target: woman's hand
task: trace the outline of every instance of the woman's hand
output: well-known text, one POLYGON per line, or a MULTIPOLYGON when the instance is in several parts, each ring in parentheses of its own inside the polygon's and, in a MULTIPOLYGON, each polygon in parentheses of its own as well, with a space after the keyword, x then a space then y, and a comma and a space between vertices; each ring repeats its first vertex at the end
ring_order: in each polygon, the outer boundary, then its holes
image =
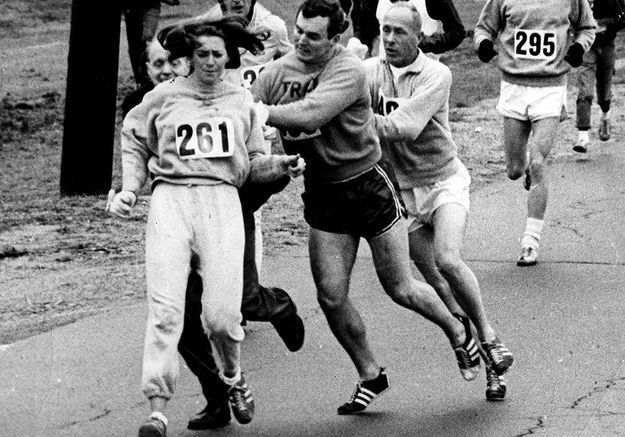
POLYGON ((135 204, 137 199, 135 194, 131 191, 122 191, 116 194, 114 190, 110 190, 108 194, 106 209, 112 214, 122 218, 130 218, 130 213, 135 204))

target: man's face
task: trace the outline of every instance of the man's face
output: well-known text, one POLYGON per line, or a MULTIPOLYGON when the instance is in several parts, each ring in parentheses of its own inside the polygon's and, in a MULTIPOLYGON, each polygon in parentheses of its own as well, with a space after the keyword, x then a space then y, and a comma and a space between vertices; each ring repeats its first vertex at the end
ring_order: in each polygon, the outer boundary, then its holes
POLYGON ((334 47, 338 40, 338 35, 328 40, 328 26, 329 18, 319 16, 310 18, 306 18, 300 13, 297 17, 294 30, 294 40, 295 54, 299 60, 306 63, 318 61, 327 57, 327 53, 334 47))
POLYGON ((169 52, 162 47, 158 42, 151 42, 148 48, 147 72, 150 79, 154 85, 168 80, 176 76, 186 76, 189 72, 189 66, 187 58, 179 58, 170 62, 168 60, 169 52))
POLYGON ((252 0, 219 0, 222 11, 224 15, 229 14, 235 14, 243 17, 247 17, 250 11, 251 7, 252 0))
POLYGON ((423 34, 415 28, 414 16, 408 8, 402 7, 392 7, 385 15, 382 20, 381 33, 386 59, 390 64, 396 67, 403 67, 409 65, 417 58, 418 52, 418 46, 422 39, 423 34))

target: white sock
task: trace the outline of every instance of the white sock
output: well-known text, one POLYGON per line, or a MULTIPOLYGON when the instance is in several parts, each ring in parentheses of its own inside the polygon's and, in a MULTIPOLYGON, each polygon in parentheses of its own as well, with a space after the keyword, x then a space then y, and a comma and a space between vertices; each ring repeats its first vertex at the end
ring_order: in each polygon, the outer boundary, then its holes
POLYGON ((151 413, 149 417, 150 419, 154 418, 159 420, 163 422, 167 428, 168 422, 168 420, 162 412, 158 411, 155 411, 151 413))
POLYGON ((227 386, 232 386, 236 384, 241 378, 241 371, 240 366, 237 370, 236 374, 232 377, 226 377, 223 373, 220 373, 220 375, 225 384, 229 385, 227 386))
POLYGON ((609 119, 609 110, 608 112, 604 112, 602 113, 602 117, 600 118, 605 119, 609 119))
POLYGON ((538 249, 542 231, 544 224, 544 220, 537 219, 528 217, 526 221, 526 226, 525 230, 521 239, 521 247, 533 247, 534 249, 538 249))
POLYGON ((578 140, 582 141, 589 142, 589 131, 587 130, 581 130, 579 131, 578 132, 578 140))

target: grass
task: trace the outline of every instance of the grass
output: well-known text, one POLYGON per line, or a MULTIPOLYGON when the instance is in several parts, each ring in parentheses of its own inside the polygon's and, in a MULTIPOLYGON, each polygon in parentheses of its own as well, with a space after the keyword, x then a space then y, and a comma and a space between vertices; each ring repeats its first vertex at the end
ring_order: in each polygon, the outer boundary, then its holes
MULTIPOLYGON (((116 305, 123 305, 143 299, 143 235, 148 196, 142 197, 133 220, 123 222, 110 217, 104 212, 105 196, 59 197, 59 175, 63 130, 63 116, 67 49, 65 44, 55 44, 43 50, 27 46, 57 42, 68 35, 71 0, 17 0, 0 3, 0 34, 11 51, 2 53, 5 84, 11 80, 10 94, 6 93, 0 103, 0 273, 3 278, 0 288, 0 344, 13 341, 116 305)), ((494 63, 483 65, 476 58, 471 39, 467 38, 458 48, 443 58, 454 74, 451 102, 454 134, 462 156, 476 182, 502 173, 498 120, 487 120, 483 114, 489 110, 483 104, 477 109, 466 109, 498 94, 499 73, 494 63), (477 136, 473 129, 478 125, 483 127, 483 132, 477 136)), ((287 246, 305 244, 308 229, 303 220, 301 200, 302 182, 298 180, 292 183, 265 207, 263 225, 266 253, 270 254, 287 246)), ((203 12, 215 1, 183 0, 183 6, 173 7, 163 6, 163 22, 167 23, 203 12)), ((455 0, 467 29, 472 30, 482 4, 482 0, 455 0)), ((292 28, 297 1, 261 0, 264 5, 284 17, 288 28, 292 28)), ((132 89, 133 84, 124 44, 121 48, 118 101, 132 89)), ((113 181, 118 183, 121 176, 118 143, 116 139, 113 181)), ((625 51, 624 36, 620 34, 617 43, 619 56, 625 51)), ((625 82, 624 73, 619 72, 615 81, 625 82)))

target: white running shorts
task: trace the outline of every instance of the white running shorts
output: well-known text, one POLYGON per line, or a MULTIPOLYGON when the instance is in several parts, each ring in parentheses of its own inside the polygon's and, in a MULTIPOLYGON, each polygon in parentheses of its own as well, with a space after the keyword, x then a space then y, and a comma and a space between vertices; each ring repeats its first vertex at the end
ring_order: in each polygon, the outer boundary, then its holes
POLYGON ((566 85, 545 87, 533 87, 514 84, 502 81, 500 89, 500 96, 496 108, 501 115, 515 119, 525 121, 534 121, 551 117, 566 118, 566 106, 567 90, 566 85))
POLYGON ((468 212, 470 205, 469 187, 471 180, 470 174, 464 165, 460 165, 458 171, 448 178, 426 186, 416 187, 412 189, 401 189, 401 195, 403 200, 408 214, 408 232, 410 233, 427 224, 431 224, 435 211, 444 204, 455 203, 462 205, 468 212))

